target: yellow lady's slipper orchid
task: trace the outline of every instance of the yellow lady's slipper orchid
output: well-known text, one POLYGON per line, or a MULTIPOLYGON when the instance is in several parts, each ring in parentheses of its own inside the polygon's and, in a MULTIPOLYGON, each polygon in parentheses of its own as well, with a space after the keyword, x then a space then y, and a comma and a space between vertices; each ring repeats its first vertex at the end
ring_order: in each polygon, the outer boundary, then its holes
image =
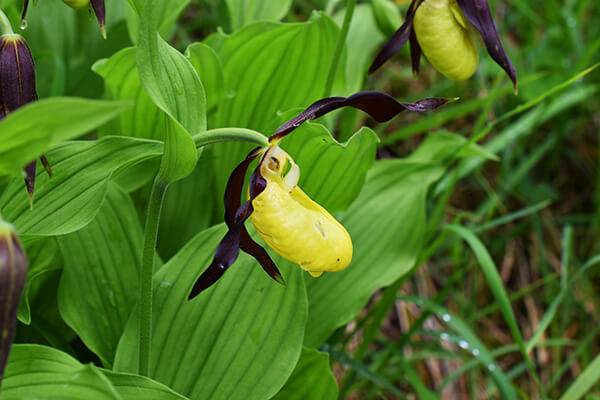
POLYGON ((294 262, 313 276, 318 277, 325 271, 338 271, 348 267, 352 258, 352 241, 347 231, 331 214, 307 196, 297 185, 300 174, 299 167, 286 152, 277 146, 268 149, 260 165, 260 172, 267 182, 265 189, 252 201, 253 209, 250 219, 259 234, 266 244, 287 260, 294 262), (289 172, 284 175, 289 166, 289 172))
POLYGON ((387 94, 368 91, 357 93, 347 98, 331 97, 317 101, 300 114, 280 127, 269 139, 269 146, 256 148, 232 171, 225 192, 225 222, 229 230, 219 244, 210 265, 195 282, 188 297, 192 299, 216 282, 237 259, 240 249, 253 256, 269 276, 280 283, 284 283, 283 277, 265 249, 253 240, 244 226, 245 221, 249 218, 262 238, 272 249, 285 258, 298 264, 316 278, 326 271, 338 271, 348 267, 352 258, 352 244, 350 236, 341 224, 319 205, 308 197, 297 185, 301 170, 289 155, 279 147, 279 142, 305 121, 315 119, 331 111, 348 106, 362 110, 379 122, 388 121, 402 111, 424 112, 433 110, 454 99, 444 98, 426 98, 413 103, 400 103, 387 94), (241 195, 247 169, 253 160, 261 156, 259 164, 252 174, 248 188, 247 201, 241 204, 241 195))
POLYGON ((469 79, 474 73, 478 63, 478 55, 469 24, 455 0, 430 0, 424 2, 415 12, 413 24, 417 41, 428 60, 439 72, 451 79, 459 81, 469 79))
POLYGON ((412 0, 408 10, 406 20, 379 52, 370 67, 369 73, 374 72, 398 51, 409 41, 410 45, 413 72, 418 74, 421 52, 425 55, 431 64, 444 75, 455 80, 464 80, 473 75, 478 62, 477 50, 471 32, 471 24, 479 31, 485 43, 488 53, 506 72, 513 83, 516 93, 517 87, 517 80, 515 68, 502 46, 496 25, 493 20, 489 5, 487 0, 412 0))

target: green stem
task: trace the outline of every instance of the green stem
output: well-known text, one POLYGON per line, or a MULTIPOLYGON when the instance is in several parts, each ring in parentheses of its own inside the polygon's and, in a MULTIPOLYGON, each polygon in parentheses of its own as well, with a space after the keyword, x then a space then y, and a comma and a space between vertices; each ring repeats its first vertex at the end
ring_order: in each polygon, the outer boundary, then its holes
POLYGON ((221 128, 208 130, 193 136, 193 139, 197 148, 199 148, 210 144, 222 142, 245 142, 252 143, 263 146, 269 146, 268 138, 260 133, 249 129, 231 127, 229 128, 221 128))
POLYGON ((11 25, 9 20, 6 15, 1 9, 0 12, 0 28, 3 34, 14 34, 14 32, 11 25))
POLYGON ((147 213, 142 259, 142 264, 140 274, 140 293, 139 302, 140 306, 139 321, 139 374, 145 376, 149 375, 151 348, 152 320, 152 300, 153 278, 153 269, 158 230, 160 216, 164 197, 168 184, 157 176, 154 181, 150 196, 147 213))
POLYGON ((337 41, 329 71, 323 97, 329 97, 331 94, 335 77, 346 40, 349 29, 353 16, 356 0, 348 0, 347 3, 343 24, 337 41))

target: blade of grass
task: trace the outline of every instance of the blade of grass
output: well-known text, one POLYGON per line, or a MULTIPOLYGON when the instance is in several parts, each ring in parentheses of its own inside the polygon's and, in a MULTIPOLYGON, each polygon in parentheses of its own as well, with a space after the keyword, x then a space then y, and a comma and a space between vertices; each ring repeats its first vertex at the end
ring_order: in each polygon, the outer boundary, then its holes
POLYGON ((520 331, 508 297, 504 289, 501 278, 491 257, 485 247, 473 232, 468 229, 458 225, 446 225, 444 229, 449 230, 457 235, 467 242, 471 248, 481 267, 485 277, 506 322, 513 338, 517 343, 526 362, 531 375, 536 382, 543 398, 545 398, 545 392, 526 349, 524 341, 520 331))
POLYGON ((567 283, 554 298, 540 322, 535 332, 527 344, 526 349, 527 353, 529 353, 539 340, 544 331, 546 330, 555 316, 561 303, 577 279, 587 272, 590 269, 600 263, 600 255, 596 255, 589 260, 573 274, 572 278, 567 283))
POLYGON ((560 400, 578 400, 590 390, 594 384, 600 380, 600 353, 595 358, 585 369, 561 397, 560 400))
POLYGON ((502 394, 502 399, 517 399, 517 396, 509 380, 502 369, 498 367, 490 352, 486 347, 473 332, 469 326, 457 316, 449 312, 446 309, 431 301, 425 300, 415 296, 401 296, 399 300, 409 301, 421 306, 427 310, 436 314, 454 331, 463 339, 459 343, 459 347, 471 351, 472 355, 474 351, 476 356, 485 367, 502 394))

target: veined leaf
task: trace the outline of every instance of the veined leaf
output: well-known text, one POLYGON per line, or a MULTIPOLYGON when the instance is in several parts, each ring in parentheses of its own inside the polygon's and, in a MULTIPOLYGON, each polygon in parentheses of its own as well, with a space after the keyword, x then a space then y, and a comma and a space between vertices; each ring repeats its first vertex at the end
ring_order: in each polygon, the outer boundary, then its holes
POLYGON ((115 117, 129 107, 131 103, 102 101, 74 98, 50 98, 31 103, 11 113, 5 118, 0 121, 0 175, 7 174, 19 175, 25 165, 61 142, 87 133, 115 117))
POLYGON ((186 400, 183 396, 179 395, 163 385, 144 377, 128 374, 120 374, 100 369, 90 364, 84 365, 80 363, 67 354, 53 348, 30 344, 17 344, 12 348, 2 386, 1 399, 5 400, 21 398, 25 399, 48 400, 58 399, 65 400, 136 400, 140 399, 149 400, 186 400))
POLYGON ((80 337, 87 347, 99 356, 108 365, 112 364, 117 345, 138 296, 139 271, 141 262, 140 252, 143 242, 143 232, 137 213, 129 196, 114 183, 109 183, 106 199, 93 221, 84 228, 70 234, 58 237, 58 241, 65 263, 58 292, 58 305, 62 318, 80 337))
POLYGON ((253 22, 262 21, 277 21, 284 17, 288 12, 292 4, 292 0, 226 0, 231 20, 231 24, 234 31, 253 22))
POLYGON ((5 218, 11 221, 17 228, 21 235, 35 235, 48 236, 70 233, 87 225, 94 217, 103 203, 109 180, 116 172, 149 158, 159 156, 164 148, 161 142, 123 137, 106 137, 96 141, 83 141, 62 143, 46 154, 53 168, 55 178, 49 179, 43 170, 38 169, 36 180, 36 196, 33 211, 29 206, 29 200, 21 178, 16 178, 11 181, 0 197, 0 208, 5 218))
MULTIPOLYGON (((150 364, 150 376, 193 399, 268 399, 279 390, 292 372, 300 356, 306 320, 307 305, 303 279, 299 268, 276 258, 277 263, 287 282, 285 287, 272 281, 251 257, 241 253, 237 261, 216 284, 190 302, 187 298, 196 279, 210 263, 218 243, 225 233, 225 225, 221 224, 200 233, 155 274, 154 283, 152 358, 150 364)), ((134 312, 118 347, 115 366, 118 371, 131 371, 137 369, 137 329, 138 315, 134 312)))
POLYGON ((330 368, 329 355, 310 348, 303 348, 301 356, 292 374, 284 386, 271 400, 302 400, 306 399, 317 400, 333 400, 338 398, 338 387, 337 382, 330 368))

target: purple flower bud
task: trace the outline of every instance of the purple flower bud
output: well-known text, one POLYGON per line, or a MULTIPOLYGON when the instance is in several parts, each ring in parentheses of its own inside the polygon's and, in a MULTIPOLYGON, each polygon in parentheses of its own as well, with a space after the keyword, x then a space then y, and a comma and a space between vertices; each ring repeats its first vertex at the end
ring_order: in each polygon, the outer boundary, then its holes
MULTIPOLYGON (((35 71, 35 67, 30 49, 23 37, 17 34, 5 34, 0 37, 0 119, 4 118, 7 114, 30 102, 37 100, 35 71)), ((32 201, 34 192, 36 169, 36 162, 33 161, 25 167, 26 176, 25 181, 30 200, 32 201)), ((52 172, 48 163, 44 156, 41 156, 43 165, 50 176, 52 176, 52 172)))
POLYGON ((4 222, 0 218, 0 311, 0 354, 0 384, 1 382, 10 349, 13 341, 20 298, 26 281, 28 267, 27 261, 15 232, 13 226, 4 222))

